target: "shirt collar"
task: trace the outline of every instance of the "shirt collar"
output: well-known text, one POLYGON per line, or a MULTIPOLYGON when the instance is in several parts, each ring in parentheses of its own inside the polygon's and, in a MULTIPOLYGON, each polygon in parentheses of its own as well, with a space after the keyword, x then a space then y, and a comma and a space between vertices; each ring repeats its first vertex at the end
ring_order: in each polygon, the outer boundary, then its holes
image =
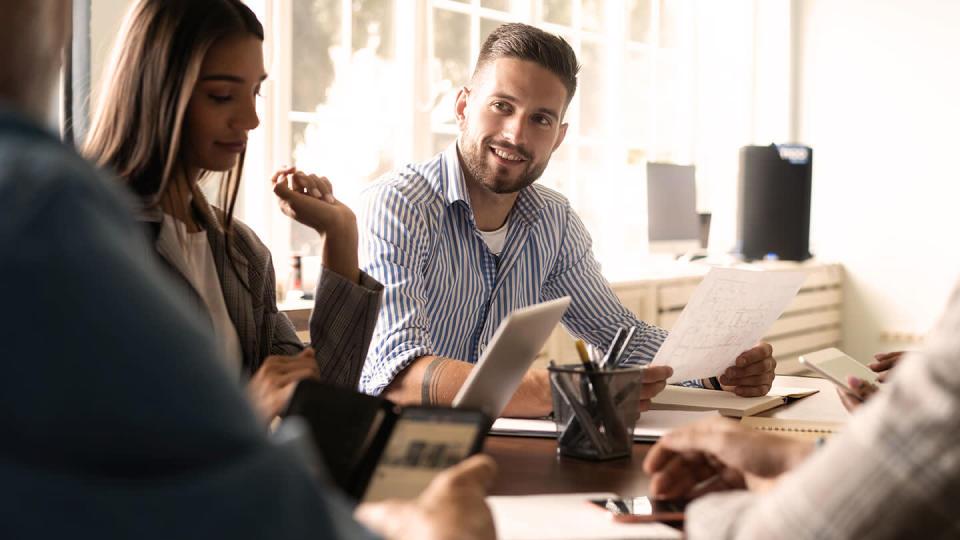
POLYGON ((442 154, 441 167, 441 178, 444 183, 443 188, 446 204, 449 206, 461 201, 472 210, 458 153, 458 142, 456 141, 448 146, 442 154))
MULTIPOLYGON (((447 205, 450 206, 460 201, 472 212, 472 208, 467 190, 458 152, 458 140, 452 143, 442 152, 440 169, 441 179, 441 188, 447 205)), ((520 191, 510 215, 515 215, 531 226, 539 220, 541 212, 547 204, 533 184, 520 191)))

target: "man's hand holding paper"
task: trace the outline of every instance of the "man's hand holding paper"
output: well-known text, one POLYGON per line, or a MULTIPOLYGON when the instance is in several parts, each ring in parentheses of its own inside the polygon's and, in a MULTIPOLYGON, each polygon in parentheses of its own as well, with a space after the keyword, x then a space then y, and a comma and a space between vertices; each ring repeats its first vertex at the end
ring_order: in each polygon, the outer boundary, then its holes
POLYGON ((734 365, 726 369, 718 378, 723 390, 729 391, 743 397, 753 397, 766 395, 770 389, 775 375, 776 361, 773 357, 773 350, 771 344, 763 342, 737 356, 734 365))
POLYGON ((651 406, 651 399, 666 388, 667 380, 672 374, 672 369, 668 366, 652 366, 645 369, 643 375, 642 386, 638 398, 638 411, 643 412, 649 410, 651 406))
POLYGON ((795 297, 806 276, 803 271, 762 271, 721 268, 713 268, 694 292, 651 365, 665 365, 673 368, 674 372, 668 383, 718 377, 723 389, 745 397, 764 396, 772 385, 776 363, 771 346, 765 342, 755 345, 795 297))

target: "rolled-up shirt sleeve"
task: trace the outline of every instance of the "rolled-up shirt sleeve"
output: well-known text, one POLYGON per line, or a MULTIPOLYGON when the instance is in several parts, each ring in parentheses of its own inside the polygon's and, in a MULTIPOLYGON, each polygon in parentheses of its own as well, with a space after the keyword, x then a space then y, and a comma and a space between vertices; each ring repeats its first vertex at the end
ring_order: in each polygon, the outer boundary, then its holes
POLYGON ((835 436, 797 469, 781 478, 772 491, 756 496, 742 492, 708 496, 687 508, 686 525, 687 538, 726 538, 805 539, 828 538, 954 538, 960 533, 960 514, 955 510, 960 492, 960 374, 955 365, 960 352, 960 297, 956 296, 937 333, 931 334, 923 354, 910 355, 902 361, 890 383, 852 416, 843 432, 835 436))
MULTIPOLYGON (((596 349, 605 351, 613 340, 618 328, 637 326, 636 330, 621 365, 645 365, 651 362, 667 337, 667 331, 641 320, 624 306, 602 274, 600 265, 592 253, 592 240, 581 220, 568 205, 566 215, 563 248, 549 277, 544 286, 544 299, 551 299, 569 295, 573 300, 563 319, 563 325, 575 336, 582 339, 596 349)), ((702 387, 701 381, 683 381, 682 386, 702 387)))
POLYGON ((361 265, 363 270, 384 285, 383 300, 370 348, 360 381, 360 391, 374 395, 382 393, 398 374, 417 358, 431 354, 433 350, 430 334, 430 321, 424 310, 426 300, 423 271, 429 238, 429 233, 424 219, 404 194, 390 183, 376 185, 365 193, 361 225, 361 265))
POLYGON ((629 353, 623 362, 631 364, 645 364, 651 361, 667 336, 666 331, 640 320, 621 303, 602 274, 600 266, 592 252, 592 239, 576 213, 568 205, 567 210, 563 246, 552 271, 544 286, 544 295, 548 298, 556 298, 568 295, 573 299, 561 322, 573 334, 598 349, 605 350, 613 339, 618 328, 638 327, 628 349, 629 353))

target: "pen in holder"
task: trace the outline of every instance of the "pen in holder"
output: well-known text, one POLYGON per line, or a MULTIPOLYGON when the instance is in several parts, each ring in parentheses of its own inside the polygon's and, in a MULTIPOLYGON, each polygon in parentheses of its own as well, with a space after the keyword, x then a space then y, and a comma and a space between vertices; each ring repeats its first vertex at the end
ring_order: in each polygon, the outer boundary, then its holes
POLYGON ((637 367, 609 370, 592 369, 583 365, 549 366, 555 420, 557 425, 558 449, 561 455, 593 460, 604 460, 631 456, 632 446, 632 429, 639 417, 637 392, 633 391, 642 382, 644 367, 637 367))

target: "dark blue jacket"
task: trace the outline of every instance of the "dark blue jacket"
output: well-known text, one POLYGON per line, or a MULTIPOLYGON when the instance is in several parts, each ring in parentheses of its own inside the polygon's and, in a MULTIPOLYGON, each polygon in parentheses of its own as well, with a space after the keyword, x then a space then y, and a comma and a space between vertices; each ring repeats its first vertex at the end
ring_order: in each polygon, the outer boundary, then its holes
POLYGON ((168 282, 132 214, 132 202, 113 184, 50 134, 9 112, 0 113, 0 381, 0 538, 228 538, 362 538, 368 535, 350 520, 349 507, 310 477, 303 463, 286 449, 269 442, 237 384, 230 382, 214 344, 181 291, 168 282))

